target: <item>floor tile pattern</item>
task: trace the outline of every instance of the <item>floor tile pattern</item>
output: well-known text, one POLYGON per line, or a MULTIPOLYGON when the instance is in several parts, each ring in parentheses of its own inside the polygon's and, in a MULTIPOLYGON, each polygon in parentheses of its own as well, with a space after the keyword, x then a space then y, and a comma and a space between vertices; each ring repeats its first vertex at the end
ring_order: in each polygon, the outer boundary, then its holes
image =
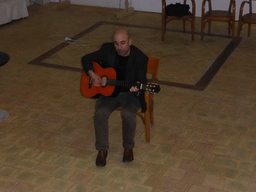
MULTIPOLYGON (((0 50, 9 54, 12 59, 0 69, 0 108, 9 112, 9 118, 0 124, 0 191, 7 192, 108 192, 215 192, 249 192, 256 191, 256 119, 256 93, 255 62, 256 29, 253 25, 251 37, 247 37, 247 27, 243 28, 241 42, 229 57, 204 91, 199 91, 164 85, 160 93, 154 96, 155 106, 155 124, 151 129, 151 143, 145 142, 144 124, 139 119, 136 133, 135 160, 131 163, 122 163, 121 130, 120 112, 114 112, 109 120, 110 148, 106 166, 102 168, 95 167, 96 152, 94 145, 93 111, 96 100, 83 98, 79 90, 81 74, 75 71, 63 70, 27 64, 31 61, 60 44, 57 37, 72 37, 89 27, 100 21, 149 26, 153 28, 161 28, 161 14, 141 12, 135 12, 121 19, 115 17, 119 10, 78 6, 61 7, 56 3, 51 3, 44 6, 34 5, 29 7, 29 17, 0 27, 0 50)), ((144 34, 138 29, 134 29, 133 38, 149 56, 156 55, 161 59, 160 78, 170 78, 178 82, 193 83, 202 69, 200 65, 209 66, 230 40, 227 36, 227 24, 214 23, 212 33, 220 36, 206 36, 202 42, 198 33, 200 29, 200 19, 197 17, 195 42, 191 42, 189 33, 180 33, 181 23, 169 23, 165 41, 161 43, 161 31, 149 30, 144 34), (168 58, 161 51, 164 47, 172 50, 168 58), (145 36, 148 41, 141 41, 141 36, 145 36), (194 54, 194 60, 188 53, 194 54), (178 40, 177 35, 183 39, 178 40), (168 68, 169 63, 174 64, 168 68)), ((67 47, 69 50, 54 55, 50 60, 53 64, 59 64, 61 59, 77 66, 80 61, 80 53, 87 52, 97 48, 116 27, 105 26, 97 29, 94 34, 89 32, 90 47, 75 48, 67 47)))

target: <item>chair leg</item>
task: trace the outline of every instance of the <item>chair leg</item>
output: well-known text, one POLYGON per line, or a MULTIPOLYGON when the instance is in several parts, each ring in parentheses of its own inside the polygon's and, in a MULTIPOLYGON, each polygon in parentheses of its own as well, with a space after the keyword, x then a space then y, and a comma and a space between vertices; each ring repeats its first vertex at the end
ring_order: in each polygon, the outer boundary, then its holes
POLYGON ((183 20, 183 31, 185 34, 185 28, 186 20, 183 20))
POLYGON ((233 21, 231 27, 232 25, 232 38, 236 37, 235 36, 235 21, 233 21))
POLYGON ((164 20, 162 23, 162 41, 164 41, 165 34, 166 30, 166 22, 164 20))
POLYGON ((146 141, 149 142, 150 142, 150 116, 149 111, 148 109, 145 113, 145 120, 144 118, 145 122, 144 120, 145 126, 145 133, 146 141))
POLYGON ((231 23, 229 23, 229 32, 228 32, 230 37, 231 33, 231 29, 233 33, 233 29, 231 23))
POLYGON ((203 40, 204 35, 204 31, 205 23, 203 17, 201 20, 201 40, 203 40))
POLYGON ((150 141, 150 95, 149 93, 145 93, 145 101, 147 104, 147 109, 144 115, 145 133, 147 143, 148 142, 150 141))
POLYGON ((228 23, 228 35, 230 36, 231 29, 231 25, 229 21, 228 23))
POLYGON ((193 18, 191 24, 191 30, 192 36, 192 40, 194 40, 195 30, 195 18, 193 18))
POLYGON ((211 21, 208 21, 208 33, 210 36, 211 32, 211 21))
POLYGON ((153 96, 151 93, 150 98, 150 106, 149 110, 150 114, 150 124, 153 125, 154 125, 154 105, 153 96))
POLYGON ((239 18, 238 27, 237 31, 238 29, 237 34, 237 38, 239 39, 242 28, 242 23, 240 19, 239 18))
POLYGON ((150 125, 154 125, 154 112, 152 108, 152 111, 150 113, 150 125))
POLYGON ((248 23, 248 37, 250 37, 251 25, 252 24, 248 23))

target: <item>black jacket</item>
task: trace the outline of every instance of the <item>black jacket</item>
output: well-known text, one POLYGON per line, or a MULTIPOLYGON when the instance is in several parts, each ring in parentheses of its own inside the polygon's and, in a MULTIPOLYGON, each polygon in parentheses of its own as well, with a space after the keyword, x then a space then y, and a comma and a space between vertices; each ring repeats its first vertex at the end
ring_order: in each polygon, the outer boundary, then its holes
MULTIPOLYGON (((136 47, 132 45, 131 44, 130 54, 129 58, 127 62, 126 72, 126 77, 125 81, 135 84, 138 81, 143 84, 147 83, 146 72, 147 74, 147 67, 148 57, 141 51, 136 47)), ((86 55, 82 57, 82 63, 84 71, 88 74, 88 70, 93 70, 92 61, 94 61, 101 65, 104 68, 110 67, 114 67, 116 56, 117 58, 117 53, 113 43, 104 43, 99 50, 92 53, 86 55)), ((146 112, 146 106, 144 93, 143 91, 139 91, 136 95, 140 100, 141 104, 142 112, 146 112)))

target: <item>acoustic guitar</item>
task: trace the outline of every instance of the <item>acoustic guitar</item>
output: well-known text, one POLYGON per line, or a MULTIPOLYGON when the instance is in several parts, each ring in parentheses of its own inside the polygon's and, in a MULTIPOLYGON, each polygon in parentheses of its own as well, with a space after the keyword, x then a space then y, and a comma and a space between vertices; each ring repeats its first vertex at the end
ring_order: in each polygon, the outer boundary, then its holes
POLYGON ((86 74, 83 70, 81 81, 81 91, 82 95, 88 98, 94 97, 95 96, 99 94, 101 94, 105 96, 111 96, 114 91, 116 86, 129 88, 133 86, 137 86, 138 89, 154 94, 159 92, 161 87, 157 84, 151 83, 144 84, 140 83, 138 83, 135 85, 129 82, 122 81, 116 80, 116 73, 115 69, 110 67, 108 68, 102 68, 98 63, 94 62, 93 63, 94 72, 102 79, 102 85, 100 86, 94 86, 94 85, 90 76, 86 75, 86 74))

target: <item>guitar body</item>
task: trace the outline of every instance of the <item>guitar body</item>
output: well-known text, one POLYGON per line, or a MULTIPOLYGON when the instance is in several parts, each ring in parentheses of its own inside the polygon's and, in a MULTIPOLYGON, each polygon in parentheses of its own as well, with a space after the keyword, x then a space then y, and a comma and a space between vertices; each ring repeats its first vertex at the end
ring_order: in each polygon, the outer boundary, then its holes
MULTIPOLYGON (((102 86, 98 87, 94 86, 94 84, 90 82, 91 79, 89 75, 88 77, 84 71, 83 71, 82 75, 81 84, 81 91, 82 95, 88 98, 101 94, 105 96, 109 96, 114 92, 115 86, 111 85, 102 86)), ((93 63, 94 72, 100 77, 103 78, 103 77, 107 77, 107 79, 116 79, 116 71, 112 68, 102 68, 98 63, 94 62, 93 63)))

